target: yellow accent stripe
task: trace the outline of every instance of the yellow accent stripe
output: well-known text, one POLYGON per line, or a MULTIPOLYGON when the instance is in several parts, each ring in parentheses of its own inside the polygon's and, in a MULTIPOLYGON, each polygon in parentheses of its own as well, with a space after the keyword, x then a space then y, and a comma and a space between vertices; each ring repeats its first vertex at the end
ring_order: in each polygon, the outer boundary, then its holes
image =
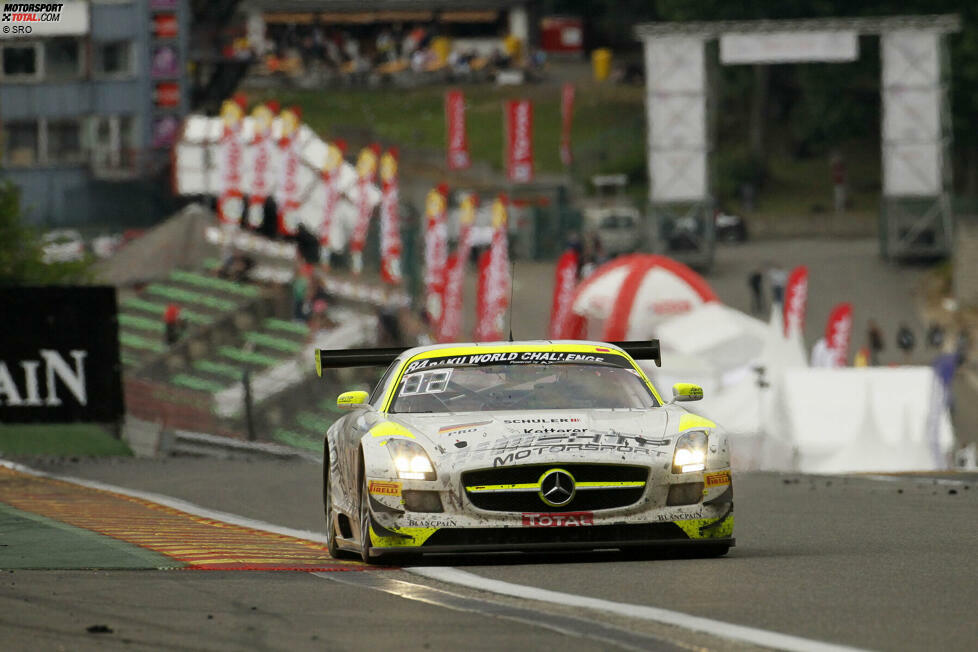
POLYGON ((643 371, 630 356, 606 344, 526 344, 515 343, 490 346, 466 346, 439 348, 419 353, 403 361, 397 375, 396 381, 390 385, 384 400, 382 411, 389 411, 395 390, 399 386, 405 371, 410 363, 419 360, 438 357, 451 357, 478 354, 502 353, 514 351, 525 352, 556 352, 579 353, 597 353, 619 355, 628 359, 639 376, 646 384, 660 405, 665 404, 659 393, 643 371))
POLYGON ((686 413, 681 415, 679 425, 679 432, 691 429, 709 429, 716 428, 716 423, 710 420, 695 414, 686 413))
MULTIPOLYGON (((535 483, 484 485, 466 486, 466 491, 473 493, 488 492, 519 491, 540 490, 540 482, 535 483)), ((576 488, 581 489, 602 489, 644 487, 647 483, 644 481, 623 481, 621 482, 579 482, 575 483, 576 488)))
POLYGON ((539 483, 524 483, 520 484, 508 484, 488 485, 466 486, 466 490, 473 493, 484 492, 510 491, 531 490, 537 490, 541 487, 539 483))
POLYGON ((321 350, 316 348, 315 353, 315 364, 317 376, 321 378, 322 376, 322 369, 321 350))
POLYGON ((370 533, 371 545, 378 547, 418 547, 423 545, 425 541, 441 528, 404 527, 398 528, 391 528, 391 530, 399 534, 407 535, 403 537, 393 536, 390 537, 378 535, 371 526, 370 533))
POLYGON ((684 531, 690 539, 699 539, 728 538, 732 536, 734 527, 734 517, 731 513, 719 525, 701 533, 701 528, 707 525, 711 525, 716 522, 716 519, 699 519, 674 521, 674 523, 684 531))
POLYGON ((405 427, 392 422, 383 422, 370 429, 370 434, 374 437, 382 437, 397 436, 415 439, 415 436, 405 427))

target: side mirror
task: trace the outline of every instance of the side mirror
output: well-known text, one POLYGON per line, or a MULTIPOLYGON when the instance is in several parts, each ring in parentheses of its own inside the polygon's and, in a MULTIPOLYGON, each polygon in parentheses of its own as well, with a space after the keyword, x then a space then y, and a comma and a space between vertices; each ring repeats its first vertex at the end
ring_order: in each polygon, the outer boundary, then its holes
POLYGON ((340 394, 337 399, 337 406, 340 408, 350 408, 360 406, 366 403, 368 398, 368 392, 360 390, 356 391, 350 391, 340 394))
POLYGON ((673 385, 673 402, 682 402, 697 401, 703 398, 703 390, 700 386, 690 383, 677 383, 673 385))

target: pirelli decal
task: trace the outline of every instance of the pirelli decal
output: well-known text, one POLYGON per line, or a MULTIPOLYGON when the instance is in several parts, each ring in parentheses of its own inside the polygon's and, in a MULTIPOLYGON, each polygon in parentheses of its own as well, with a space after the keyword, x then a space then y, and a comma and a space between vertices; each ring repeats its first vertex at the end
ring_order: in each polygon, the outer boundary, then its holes
POLYGON ((370 494, 379 495, 400 497, 402 484, 400 482, 382 481, 375 481, 373 480, 369 482, 368 488, 370 494))
POLYGON ((708 473, 704 475, 704 482, 707 489, 720 486, 729 485, 731 480, 730 479, 730 471, 722 471, 720 472, 708 473))

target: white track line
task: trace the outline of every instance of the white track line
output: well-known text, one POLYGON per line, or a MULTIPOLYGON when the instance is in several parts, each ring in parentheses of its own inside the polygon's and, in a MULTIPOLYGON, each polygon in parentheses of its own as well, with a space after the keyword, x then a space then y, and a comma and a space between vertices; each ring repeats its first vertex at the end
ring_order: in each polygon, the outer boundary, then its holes
POLYGON ((486 578, 451 567, 412 567, 405 570, 431 579, 514 597, 607 612, 635 619, 650 621, 704 633, 721 638, 738 641, 775 649, 810 652, 835 652, 852 651, 858 649, 719 621, 655 607, 616 602, 543 589, 486 578))
MULTIPOLYGON (((725 622, 649 606, 621 603, 543 589, 486 578, 451 567, 411 567, 402 569, 423 577, 497 594, 567 606, 575 606, 678 627, 718 637, 776 649, 804 652, 850 652, 857 649, 725 622)), ((189 502, 159 494, 129 489, 100 482, 43 472, 0 458, 0 466, 39 477, 44 477, 153 502, 194 515, 252 529, 318 542, 325 543, 325 536, 321 533, 284 527, 234 514, 206 508, 189 502)))

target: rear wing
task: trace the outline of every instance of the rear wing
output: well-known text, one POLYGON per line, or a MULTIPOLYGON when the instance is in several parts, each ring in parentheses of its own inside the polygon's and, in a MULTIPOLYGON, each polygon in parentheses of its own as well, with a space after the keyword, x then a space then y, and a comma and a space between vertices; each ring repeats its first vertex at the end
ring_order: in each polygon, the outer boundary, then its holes
MULTIPOLYGON (((317 376, 322 377, 324 369, 331 369, 372 366, 387 367, 410 347, 395 347, 390 348, 328 349, 316 349, 315 354, 317 376)), ((614 342, 608 343, 620 348, 636 360, 653 360, 657 366, 661 366, 661 357, 659 340, 651 340, 614 342)))

